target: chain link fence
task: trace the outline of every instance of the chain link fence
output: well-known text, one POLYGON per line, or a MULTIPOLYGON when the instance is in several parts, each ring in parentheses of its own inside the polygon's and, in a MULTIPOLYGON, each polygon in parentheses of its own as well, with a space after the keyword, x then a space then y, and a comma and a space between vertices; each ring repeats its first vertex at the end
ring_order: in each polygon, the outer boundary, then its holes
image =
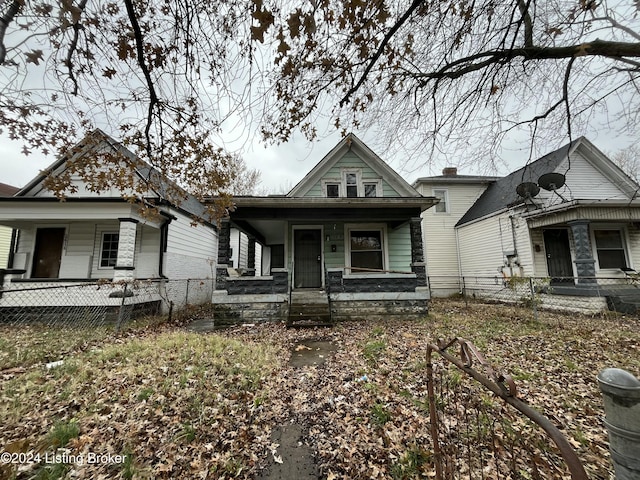
POLYGON ((16 282, 5 283, 0 290, 0 325, 17 325, 38 324, 53 327, 68 327, 87 328, 107 326, 113 327, 117 332, 133 319, 146 316, 163 315, 178 311, 190 305, 200 305, 211 302, 214 285, 213 279, 187 279, 183 280, 157 280, 121 282, 80 282, 76 283, 16 282))
POLYGON ((590 314, 615 311, 634 315, 640 303, 640 283, 637 279, 629 277, 564 277, 560 278, 538 277, 505 277, 498 275, 493 277, 479 276, 432 276, 428 277, 428 283, 432 297, 459 295, 466 299, 475 299, 492 302, 512 304, 529 308, 535 312, 539 309, 570 313, 583 313, 590 314))

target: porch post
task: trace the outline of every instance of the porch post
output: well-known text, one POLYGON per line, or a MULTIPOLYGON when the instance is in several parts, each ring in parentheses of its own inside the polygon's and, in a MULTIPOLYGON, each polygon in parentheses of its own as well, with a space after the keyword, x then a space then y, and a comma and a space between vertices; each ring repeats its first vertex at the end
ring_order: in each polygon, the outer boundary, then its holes
POLYGON ((256 272, 255 264, 256 240, 254 236, 249 236, 248 239, 247 267, 247 272, 248 270, 247 276, 255 276, 256 272))
POLYGON ((135 252, 138 220, 127 218, 120 218, 119 234, 118 239, 118 249, 116 263, 114 267, 114 281, 119 281, 123 280, 127 281, 135 279, 135 252))
POLYGON ((427 283, 426 278, 426 265, 424 259, 424 252, 422 234, 422 217, 414 217, 410 219, 411 254, 412 261, 411 266, 412 271, 417 275, 417 286, 426 286, 427 283))
POLYGON ((227 270, 230 257, 230 222, 228 218, 223 218, 220 222, 218 241, 218 254, 216 268, 216 290, 226 290, 226 282, 228 274, 227 270))
POLYGON ((572 231, 575 250, 575 258, 576 270, 578 278, 577 280, 578 284, 588 284, 595 283, 595 260, 592 255, 592 250, 589 231, 589 226, 590 222, 587 220, 576 220, 567 222, 572 231))

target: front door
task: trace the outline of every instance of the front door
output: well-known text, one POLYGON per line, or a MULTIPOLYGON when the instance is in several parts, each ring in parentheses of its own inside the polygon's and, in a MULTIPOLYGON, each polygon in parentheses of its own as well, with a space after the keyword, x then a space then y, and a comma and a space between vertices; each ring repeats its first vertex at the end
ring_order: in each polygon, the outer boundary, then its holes
POLYGON ((545 249, 547 261, 548 274, 551 278, 551 284, 573 283, 573 271, 568 232, 566 229, 551 229, 543 231, 545 249))
POLYGON ((319 288, 322 286, 321 245, 321 229, 296 229, 294 232, 294 282, 295 288, 319 288))
POLYGON ((39 228, 36 233, 36 237, 31 278, 58 278, 64 241, 65 228, 39 228))

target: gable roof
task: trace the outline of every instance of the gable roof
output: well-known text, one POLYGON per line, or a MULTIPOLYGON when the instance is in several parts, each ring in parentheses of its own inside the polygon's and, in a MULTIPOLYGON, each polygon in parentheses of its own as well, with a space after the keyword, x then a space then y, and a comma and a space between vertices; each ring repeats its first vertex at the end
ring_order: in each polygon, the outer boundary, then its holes
MULTIPOLYGON (((44 189, 43 183, 49 172, 65 168, 65 163, 71 159, 89 155, 103 147, 108 147, 132 161, 132 165, 135 165, 134 173, 141 181, 149 183, 150 194, 147 199, 155 198, 160 200, 160 204, 169 204, 187 213, 204 219, 206 208, 197 198, 164 176, 154 168, 142 160, 123 145, 101 130, 96 129, 86 134, 82 140, 48 167, 16 193, 15 197, 31 197, 44 189), (180 192, 181 198, 176 200, 170 192, 180 192)), ((110 197, 118 200, 123 197, 110 197)))
POLYGON ((286 196, 289 197, 302 197, 321 180, 326 174, 348 151, 352 151, 366 164, 389 184, 401 197, 420 197, 421 195, 393 169, 388 165, 353 133, 349 133, 317 164, 313 168, 286 196))
POLYGON ((605 175, 631 198, 638 192, 638 185, 605 155, 583 136, 536 160, 489 185, 488 187, 473 205, 458 222, 456 227, 481 218, 509 207, 524 203, 524 199, 518 195, 516 190, 519 184, 525 182, 537 183, 541 175, 556 171, 569 156, 579 148, 584 153, 583 157, 605 175))
POLYGON ((543 174, 554 171, 582 139, 582 137, 540 158, 502 178, 497 180, 489 186, 458 222, 456 226, 462 225, 503 209, 509 206, 524 202, 524 199, 517 194, 516 189, 521 182, 532 182, 537 183, 538 178, 543 174))

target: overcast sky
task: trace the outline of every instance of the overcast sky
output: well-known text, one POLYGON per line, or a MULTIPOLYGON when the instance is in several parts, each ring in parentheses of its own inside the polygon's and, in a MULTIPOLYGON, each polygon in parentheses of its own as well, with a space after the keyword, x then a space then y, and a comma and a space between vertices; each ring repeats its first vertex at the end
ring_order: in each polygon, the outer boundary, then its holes
MULTIPOLYGON (((243 155, 249 167, 257 169, 261 172, 262 183, 259 189, 262 194, 265 190, 269 193, 285 193, 297 183, 341 140, 339 133, 335 132, 314 143, 310 143, 299 135, 287 144, 266 147, 258 142, 246 143, 243 155)), ((0 182, 19 187, 24 185, 55 160, 53 156, 46 157, 37 153, 25 157, 21 152, 21 143, 8 140, 5 136, 0 136, 0 182)), ((427 164, 410 172, 401 170, 405 162, 401 155, 392 151, 383 153, 375 148, 375 138, 366 132, 353 132, 366 143, 410 183, 422 176, 439 175, 443 167, 448 165, 455 166, 458 162, 452 159, 439 159, 433 164, 427 164)), ((614 134, 610 131, 594 130, 585 134, 599 149, 608 154, 614 153, 629 146, 632 142, 631 138, 614 134)), ((502 153, 507 163, 497 174, 504 175, 523 166, 527 159, 525 144, 519 153, 513 145, 502 153)), ((473 174, 484 173, 469 167, 459 170, 459 174, 473 174)), ((551 146, 548 151, 554 150, 557 146, 551 146)))

